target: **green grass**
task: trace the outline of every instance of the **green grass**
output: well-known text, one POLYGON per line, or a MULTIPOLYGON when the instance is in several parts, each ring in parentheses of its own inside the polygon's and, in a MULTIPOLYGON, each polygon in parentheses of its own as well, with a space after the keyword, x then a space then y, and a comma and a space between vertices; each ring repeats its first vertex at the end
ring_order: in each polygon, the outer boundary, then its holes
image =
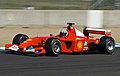
MULTIPOLYGON (((91 1, 89 0, 0 0, 0 9, 24 9, 25 5, 31 5, 35 7, 35 9, 42 10, 84 10, 89 9, 90 5, 91 5, 91 1)), ((107 5, 107 8, 108 9, 111 9, 109 8, 108 7, 107 5)), ((106 9, 106 7, 101 7, 104 8, 106 9)), ((112 8, 113 10, 113 7, 112 8)))

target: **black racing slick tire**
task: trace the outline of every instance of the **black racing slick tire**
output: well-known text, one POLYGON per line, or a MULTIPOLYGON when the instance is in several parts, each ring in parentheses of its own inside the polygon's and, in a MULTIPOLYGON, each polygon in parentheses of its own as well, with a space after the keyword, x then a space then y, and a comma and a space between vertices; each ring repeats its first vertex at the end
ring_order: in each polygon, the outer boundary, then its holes
POLYGON ((99 46, 98 46, 101 53, 108 54, 112 54, 114 52, 115 46, 115 40, 111 37, 103 36, 105 37, 101 37, 100 40, 99 46))
POLYGON ((45 46, 46 54, 50 56, 58 56, 61 52, 61 46, 62 48, 60 40, 56 38, 48 38, 45 43, 45 46))
POLYGON ((26 40, 30 38, 26 35, 24 34, 17 34, 13 39, 12 44, 16 44, 19 45, 25 41, 26 40))

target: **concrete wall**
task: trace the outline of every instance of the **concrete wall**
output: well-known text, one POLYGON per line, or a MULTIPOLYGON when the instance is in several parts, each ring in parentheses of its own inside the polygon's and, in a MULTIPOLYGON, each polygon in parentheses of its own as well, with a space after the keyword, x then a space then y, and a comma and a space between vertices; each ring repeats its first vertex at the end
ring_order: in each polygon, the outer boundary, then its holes
POLYGON ((104 25, 106 25, 111 26, 109 25, 116 26, 120 26, 120 10, 115 10, 117 11, 112 10, 110 11, 104 11, 104 25))
POLYGON ((17 25, 63 25, 67 23, 65 22, 74 22, 79 25, 82 24, 80 25, 85 25, 86 15, 86 11, 70 11, 64 10, 66 11, 62 10, 60 11, 59 9, 58 11, 52 10, 0 10, 0 25, 10 25, 8 24, 12 25, 10 24, 17 25))
MULTIPOLYGON (((68 22, 75 22, 77 26, 78 25, 86 25, 87 15, 87 11, 85 10, 0 10, 0 25, 65 25, 67 21, 68 22)), ((105 11, 104 14, 104 25, 108 25, 106 26, 112 25, 114 26, 118 25, 116 26, 120 25, 120 11, 105 11)))

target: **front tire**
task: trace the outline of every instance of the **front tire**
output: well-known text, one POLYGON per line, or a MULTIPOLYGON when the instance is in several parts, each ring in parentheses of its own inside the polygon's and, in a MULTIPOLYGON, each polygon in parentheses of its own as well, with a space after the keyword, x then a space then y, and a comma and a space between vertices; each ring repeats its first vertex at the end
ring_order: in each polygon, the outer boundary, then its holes
POLYGON ((19 45, 25 41, 26 40, 30 38, 26 35, 24 34, 17 34, 13 39, 12 44, 16 44, 19 45))
POLYGON ((111 37, 110 37, 105 36, 101 38, 100 41, 99 45, 97 46, 99 47, 98 50, 99 48, 101 52, 107 54, 112 54, 114 52, 115 46, 115 40, 111 37))
POLYGON ((46 54, 52 56, 58 56, 61 52, 61 42, 56 38, 48 38, 46 41, 45 46, 46 54))

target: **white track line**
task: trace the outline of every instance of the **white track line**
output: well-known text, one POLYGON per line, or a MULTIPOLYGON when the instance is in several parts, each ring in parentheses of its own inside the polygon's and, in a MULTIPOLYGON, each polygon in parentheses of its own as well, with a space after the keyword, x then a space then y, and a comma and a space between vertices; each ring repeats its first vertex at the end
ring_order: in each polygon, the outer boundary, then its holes
POLYGON ((4 51, 5 49, 5 47, 0 47, 0 51, 4 51))
POLYGON ((116 47, 120 47, 120 43, 118 43, 114 46, 116 47))

